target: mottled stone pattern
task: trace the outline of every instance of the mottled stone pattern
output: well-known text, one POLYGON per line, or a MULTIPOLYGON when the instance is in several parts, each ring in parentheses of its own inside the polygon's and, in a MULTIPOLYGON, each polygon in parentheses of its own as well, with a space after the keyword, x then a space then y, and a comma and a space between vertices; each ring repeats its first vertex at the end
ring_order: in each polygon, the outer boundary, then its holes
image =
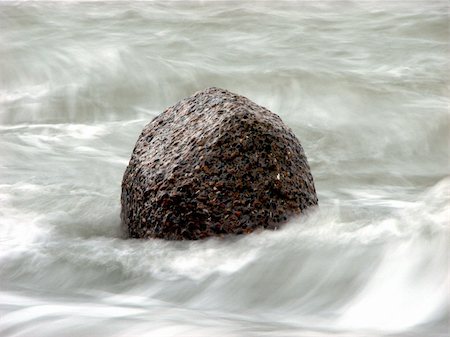
POLYGON ((140 135, 123 178, 121 199, 122 207, 121 218, 123 226, 130 238, 161 238, 173 240, 197 239, 228 234, 250 233, 258 228, 276 228, 292 214, 297 214, 318 203, 312 176, 306 157, 298 139, 277 115, 244 97, 219 88, 209 88, 179 102, 166 110, 147 125, 140 135))

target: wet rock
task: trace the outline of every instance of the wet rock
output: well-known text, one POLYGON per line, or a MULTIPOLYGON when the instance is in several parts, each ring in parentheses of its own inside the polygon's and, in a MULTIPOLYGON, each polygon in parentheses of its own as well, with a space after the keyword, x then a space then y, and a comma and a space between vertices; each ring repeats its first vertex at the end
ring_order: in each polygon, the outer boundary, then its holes
POLYGON ((276 228, 294 214, 300 214, 309 207, 318 204, 313 179, 305 154, 297 138, 278 116, 246 98, 218 88, 209 88, 179 102, 166 110, 147 125, 140 135, 123 178, 121 201, 122 205, 121 218, 124 229, 130 238, 161 238, 173 240, 197 239, 228 234, 250 233, 258 228, 276 228))

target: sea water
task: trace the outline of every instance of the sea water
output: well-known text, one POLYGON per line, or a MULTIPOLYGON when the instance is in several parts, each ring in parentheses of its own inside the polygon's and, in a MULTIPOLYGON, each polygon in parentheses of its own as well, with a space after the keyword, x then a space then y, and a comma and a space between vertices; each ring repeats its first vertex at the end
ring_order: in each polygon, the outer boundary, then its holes
POLYGON ((450 213, 449 140, 449 31, 448 2, 403 1, 399 2, 310 1, 306 2, 197 2, 182 1, 137 3, 0 2, 0 335, 32 337, 173 336, 194 337, 427 336, 447 336, 449 325, 449 225, 450 213), (123 240, 119 227, 121 179, 138 135, 146 123, 177 101, 209 86, 217 86, 245 96, 277 113, 300 139, 310 163, 321 207, 293 220, 278 231, 264 231, 245 236, 199 241, 123 240))

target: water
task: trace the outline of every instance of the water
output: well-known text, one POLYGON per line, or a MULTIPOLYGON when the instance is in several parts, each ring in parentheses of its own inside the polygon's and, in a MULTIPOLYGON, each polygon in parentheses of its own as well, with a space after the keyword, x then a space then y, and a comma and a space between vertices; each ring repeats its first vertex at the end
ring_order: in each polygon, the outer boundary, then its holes
POLYGON ((449 284, 448 243, 450 211, 449 142, 449 26, 447 2, 356 3, 349 2, 261 2, 77 3, 0 3, 0 336, 191 336, 275 336, 448 336, 449 284), (170 104, 208 86, 222 87, 245 96, 279 114, 299 137, 310 161, 321 207, 307 216, 295 219, 281 230, 227 239, 213 239, 200 242, 179 242, 122 240, 119 232, 120 182, 135 142, 144 125, 170 104))

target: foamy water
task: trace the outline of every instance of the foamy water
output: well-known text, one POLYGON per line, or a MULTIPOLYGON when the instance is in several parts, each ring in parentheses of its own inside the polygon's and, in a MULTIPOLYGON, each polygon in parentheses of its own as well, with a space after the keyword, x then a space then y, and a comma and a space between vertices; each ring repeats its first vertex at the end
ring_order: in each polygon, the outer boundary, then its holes
POLYGON ((447 336, 449 327, 449 276, 448 243, 450 211, 449 138, 449 31, 448 2, 404 2, 400 4, 356 2, 249 2, 49 3, 0 3, 0 266, 0 336, 54 336, 170 336, 273 337, 296 336, 447 336), (123 240, 120 234, 120 182, 135 142, 144 125, 169 105, 208 86, 218 86, 243 95, 279 114, 298 136, 309 159, 318 192, 320 208, 287 224, 280 231, 267 231, 239 237, 191 242, 123 240))

